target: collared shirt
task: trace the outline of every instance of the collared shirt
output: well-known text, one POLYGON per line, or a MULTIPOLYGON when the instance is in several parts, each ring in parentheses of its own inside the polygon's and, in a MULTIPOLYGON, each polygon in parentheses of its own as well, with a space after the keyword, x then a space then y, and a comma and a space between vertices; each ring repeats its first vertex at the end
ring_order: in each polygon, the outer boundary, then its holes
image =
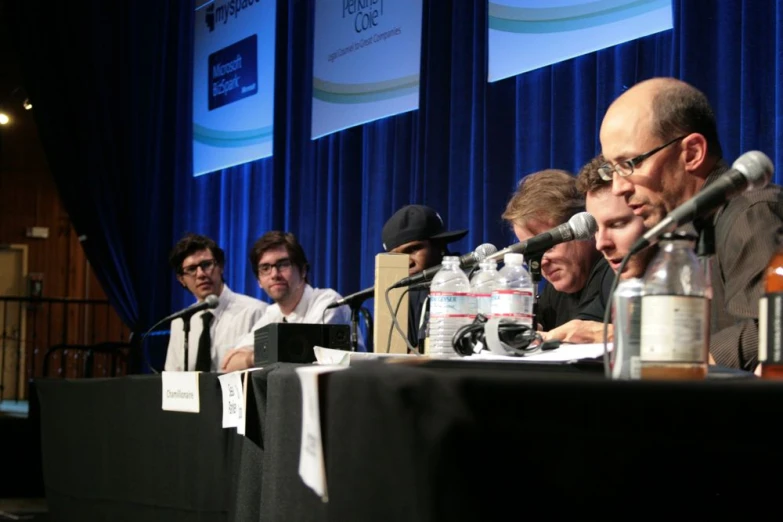
MULTIPOLYGON (((753 371, 758 361, 758 302, 764 291, 764 273, 771 258, 778 248, 780 238, 783 234, 783 193, 780 186, 770 185, 763 189, 747 191, 733 198, 718 211, 707 223, 714 228, 715 254, 711 260, 711 278, 713 295, 711 303, 711 328, 710 351, 719 365, 753 371)), ((702 191, 729 169, 728 165, 721 160, 706 179, 702 191)))
MULTIPOLYGON (((211 370, 217 372, 225 354, 237 344, 237 340, 243 335, 252 332, 252 326, 263 317, 269 306, 262 301, 245 295, 232 292, 228 286, 224 284, 223 289, 219 297, 218 307, 209 311, 215 316, 210 326, 211 343, 211 370)), ((183 371, 184 365, 184 335, 182 319, 175 319, 171 324, 171 330, 165 366, 165 371, 183 371)), ((203 312, 198 312, 191 317, 188 347, 188 370, 195 370, 199 338, 201 334, 203 322, 202 317, 203 312)))
MULTIPOLYGON (((344 306, 326 310, 327 306, 342 298, 340 294, 331 289, 318 289, 306 284, 303 294, 299 302, 290 314, 284 315, 276 303, 269 307, 263 317, 255 323, 250 331, 239 340, 235 346, 239 348, 254 348, 254 331, 272 323, 286 322, 290 323, 333 324, 351 324, 351 319, 348 307, 344 306)), ((359 351, 364 351, 363 337, 359 331, 359 351)))

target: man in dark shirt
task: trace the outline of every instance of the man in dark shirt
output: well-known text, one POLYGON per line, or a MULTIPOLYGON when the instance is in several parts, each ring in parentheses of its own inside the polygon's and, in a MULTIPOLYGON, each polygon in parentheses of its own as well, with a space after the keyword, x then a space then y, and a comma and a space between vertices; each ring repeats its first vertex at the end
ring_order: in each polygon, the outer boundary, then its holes
MULTIPOLYGON (((538 302, 536 322, 541 330, 548 332, 556 329, 559 333, 557 338, 569 340, 581 329, 582 321, 602 321, 613 277, 610 267, 595 248, 594 239, 561 243, 544 253, 540 263, 542 276, 545 280, 538 302)), ((513 228, 520 242, 542 233, 568 221, 576 213, 584 211, 584 197, 577 191, 575 177, 565 171, 550 169, 529 175, 522 180, 508 204, 503 217, 513 228)), ((586 336, 577 336, 581 342, 598 342, 591 332, 586 336)))
MULTIPOLYGON (((413 275, 431 267, 439 265, 445 255, 453 255, 448 252, 447 244, 461 239, 467 234, 468 230, 447 231, 440 215, 432 208, 421 205, 407 205, 396 212, 385 224, 382 230, 383 247, 386 252, 401 253, 410 255, 409 275, 413 275)), ((418 347, 421 339, 423 339, 426 325, 425 302, 430 290, 427 287, 409 291, 409 313, 408 336, 411 346, 418 347)))
MULTIPOLYGON (((694 87, 674 78, 655 78, 634 85, 614 101, 605 114, 600 131, 602 153, 608 163, 602 169, 614 195, 622 197, 637 216, 641 216, 647 229, 656 225, 670 212, 690 199, 724 174, 729 167, 724 161, 713 110, 704 94, 694 87)), ((758 361, 758 341, 759 299, 764 292, 764 272, 783 232, 783 193, 780 186, 771 185, 766 188, 743 193, 733 198, 711 215, 694 224, 700 233, 714 236, 715 253, 710 259, 712 288, 710 353, 719 365, 753 371, 758 361)))

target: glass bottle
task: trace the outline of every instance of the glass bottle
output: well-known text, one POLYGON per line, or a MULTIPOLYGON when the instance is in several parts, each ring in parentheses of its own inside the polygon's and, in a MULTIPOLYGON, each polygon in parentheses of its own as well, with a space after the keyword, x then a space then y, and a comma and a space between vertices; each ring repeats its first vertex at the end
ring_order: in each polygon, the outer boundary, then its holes
POLYGON ((644 279, 644 294, 642 298, 641 341, 641 379, 702 379, 706 377, 709 345, 710 306, 709 293, 710 286, 702 266, 695 254, 694 247, 696 239, 694 235, 676 232, 663 235, 658 252, 648 267, 644 279))

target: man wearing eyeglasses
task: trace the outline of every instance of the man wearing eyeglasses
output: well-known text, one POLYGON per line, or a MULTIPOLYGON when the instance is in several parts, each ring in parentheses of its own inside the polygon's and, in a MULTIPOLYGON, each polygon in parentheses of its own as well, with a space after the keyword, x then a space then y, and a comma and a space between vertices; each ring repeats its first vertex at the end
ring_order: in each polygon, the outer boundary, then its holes
MULTIPOLYGON (((728 170, 728 165, 723 160, 714 115, 705 95, 690 85, 672 78, 657 78, 637 84, 614 101, 607 111, 600 129, 601 152, 608 162, 598 170, 602 178, 611 183, 613 194, 623 197, 635 215, 641 216, 647 229, 659 223, 668 213, 692 197, 728 170)), ((783 231, 783 202, 779 186, 769 186, 764 189, 745 193, 732 199, 711 216, 695 224, 700 234, 714 235, 715 252, 711 262, 713 292, 710 352, 719 365, 751 370, 756 366, 758 345, 758 301, 763 292, 763 276, 765 268, 777 246, 777 238, 783 231)))
MULTIPOLYGON (((170 254, 170 263, 181 285, 186 289, 201 303, 209 295, 217 295, 219 302, 217 308, 196 313, 190 319, 188 362, 188 371, 216 371, 225 354, 234 347, 241 336, 251 331, 252 326, 264 315, 268 305, 260 300, 233 292, 224 281, 225 253, 212 239, 202 235, 188 234, 177 243, 170 254)), ((184 324, 182 318, 171 322, 171 330, 165 366, 166 371, 184 371, 184 324)))
MULTIPOLYGON (((293 234, 279 231, 269 231, 257 240, 250 253, 250 262, 260 286, 275 303, 268 308, 264 316, 236 344, 237 348, 226 354, 221 365, 221 371, 234 371, 252 367, 253 361, 254 331, 268 324, 280 322, 301 323, 350 324, 350 313, 343 307, 326 310, 326 306, 342 298, 337 292, 331 289, 313 288, 308 282, 308 274, 309 266, 303 248, 293 234)), ((360 334, 360 351, 363 351, 363 341, 360 334)))

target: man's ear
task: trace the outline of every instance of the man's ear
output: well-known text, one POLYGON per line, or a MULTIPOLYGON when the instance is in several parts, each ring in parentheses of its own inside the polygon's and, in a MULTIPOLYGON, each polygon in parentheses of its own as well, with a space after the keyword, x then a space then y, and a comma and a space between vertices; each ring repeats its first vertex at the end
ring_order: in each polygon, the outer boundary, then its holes
POLYGON ((187 286, 184 281, 184 276, 180 275, 177 275, 177 279, 180 284, 183 288, 187 289, 187 286))
POLYGON ((708 148, 706 138, 702 135, 698 133, 693 133, 682 139, 682 144, 685 170, 689 174, 693 174, 698 173, 707 160, 708 148))

